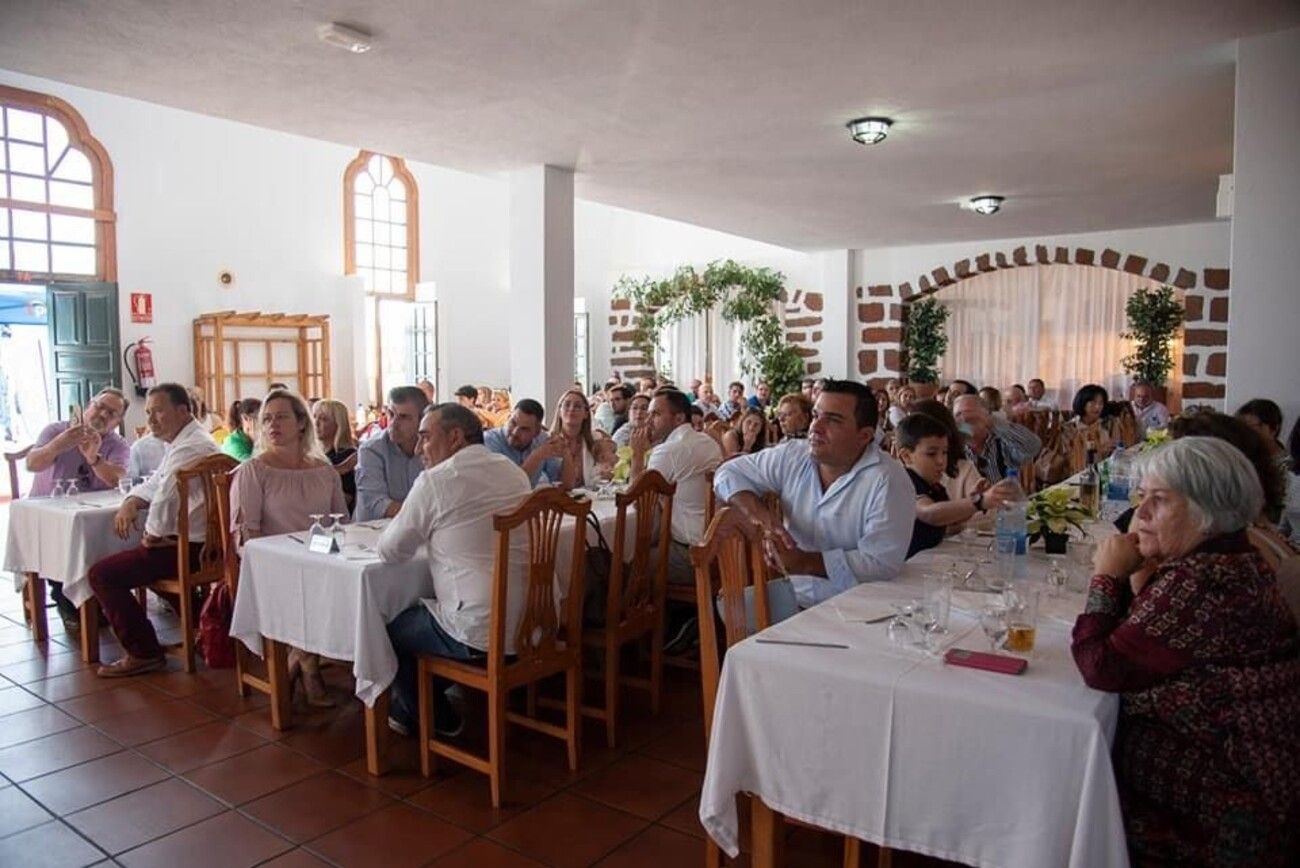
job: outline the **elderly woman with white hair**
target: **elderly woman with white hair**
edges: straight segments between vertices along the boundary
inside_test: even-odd
[[[1133,865],[1295,866],[1300,855],[1300,672],[1296,622],[1281,598],[1274,574],[1247,539],[1245,531],[1262,509],[1263,493],[1256,472],[1243,454],[1229,443],[1208,437],[1188,437],[1172,442],[1144,456],[1140,463],[1142,498],[1129,533],[1112,537],[1099,544],[1087,606],[1073,629],[1073,655],[1088,686],[1123,694],[1114,755]]]

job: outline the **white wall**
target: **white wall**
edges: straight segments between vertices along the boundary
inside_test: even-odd
[[[814,255],[668,219],[579,200],[575,208],[575,294],[585,300],[591,323],[591,381],[603,381],[609,374],[610,347],[609,300],[612,288],[622,275],[666,277],[685,264],[702,271],[710,261],[730,258],[748,266],[773,268],[785,274],[787,289],[821,290],[822,278],[819,262]]]
[[[1082,247],[1094,250],[1099,260],[1103,250],[1110,248],[1124,255],[1133,254],[1147,257],[1151,265],[1164,261],[1175,273],[1179,267],[1196,271],[1199,287],[1203,268],[1226,268],[1229,261],[1230,222],[1220,221],[1160,227],[1115,230],[1103,232],[1040,236],[1024,238],[995,238],[979,241],[863,250],[858,258],[857,284],[861,286],[909,282],[916,288],[918,275],[927,275],[936,267],[946,267],[951,275],[954,263],[969,258],[973,262],[978,254],[1004,252],[1009,258],[1015,247],[1026,246],[1032,262],[1034,255],[1034,245]],[[982,218],[972,215],[972,219],[989,219],[992,228],[996,228],[996,217]]]
[[[1300,319],[1300,273],[1296,259],[1300,244],[1300,149],[1300,28],[1241,40],[1238,46],[1234,155],[1235,200],[1232,233],[1232,286],[1229,313],[1229,343],[1227,407],[1234,408],[1252,397],[1268,397],[1282,405],[1288,433],[1300,412],[1300,343],[1296,337]]]
[[[355,401],[353,370],[365,361],[354,353],[355,306],[343,289],[341,174],[358,149],[290,135],[0,70],[0,83],[59,96],[77,108],[113,160],[123,345],[147,334],[155,340],[155,365],[160,377],[188,382],[193,378],[191,319],[202,313],[223,310],[329,314],[335,334],[331,371],[336,395],[350,405]],[[419,185],[422,280],[436,282],[441,314],[443,386],[465,382],[506,383],[510,377],[502,312],[507,299],[506,187],[502,180],[471,175],[424,164],[409,163]],[[131,325],[125,297],[135,291],[154,295],[154,325]],[[215,278],[221,269],[231,269],[237,280],[232,288],[219,288]]]

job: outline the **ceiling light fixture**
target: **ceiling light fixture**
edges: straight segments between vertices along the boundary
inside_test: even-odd
[[[982,215],[991,215],[999,211],[1004,201],[1004,197],[993,195],[982,196],[974,197],[969,200],[969,205],[970,209]]]
[[[853,139],[862,145],[870,145],[878,143],[885,139],[893,123],[891,119],[880,117],[865,117],[852,120],[846,125],[850,132]]]
[[[371,40],[371,35],[365,32],[336,22],[324,24],[317,28],[317,36],[322,42],[358,54],[370,51],[372,47]]]

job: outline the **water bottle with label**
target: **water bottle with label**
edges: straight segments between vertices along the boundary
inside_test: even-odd
[[[995,578],[1003,583],[1022,578],[1026,575],[1027,543],[1027,513],[1028,499],[1019,484],[1018,471],[1013,468],[1008,470],[1006,480],[999,484],[1012,489],[1008,500],[998,512],[996,518],[995,559]]]
[[[1124,442],[1118,441],[1109,462],[1109,476],[1106,491],[1106,500],[1123,501],[1126,506],[1129,499],[1130,471],[1131,459],[1124,454]]]

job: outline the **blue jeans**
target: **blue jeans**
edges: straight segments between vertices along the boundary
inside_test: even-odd
[[[424,603],[418,603],[399,614],[386,628],[399,662],[397,675],[393,685],[391,712],[393,717],[406,726],[414,726],[418,719],[418,665],[416,656],[421,654],[459,660],[467,660],[484,657],[484,653],[453,638],[438,624]],[[435,701],[440,700],[447,684],[435,684]]]

